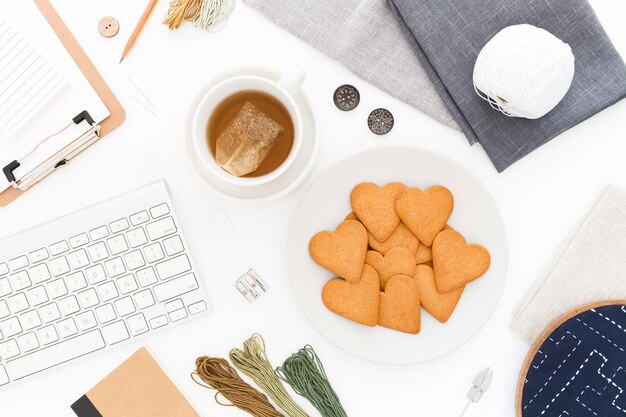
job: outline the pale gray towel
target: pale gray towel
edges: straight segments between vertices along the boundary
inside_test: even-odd
[[[626,300],[626,194],[611,186],[607,186],[594,206],[564,241],[546,272],[545,276],[536,282],[517,312],[511,327],[513,331],[529,343],[533,343],[551,323],[567,312],[590,303],[608,300]]]
[[[470,141],[479,141],[499,172],[561,133],[620,100],[626,96],[626,66],[605,32],[587,0],[389,0],[397,9],[398,17],[411,31],[410,41],[424,68],[430,75],[449,109]],[[479,52],[488,41],[504,27],[522,23],[527,23],[547,30],[570,45],[576,58],[575,76],[571,88],[561,103],[544,117],[534,120],[507,117],[494,110],[475,93],[473,85],[473,68]],[[589,138],[592,147],[594,138]]]
[[[407,29],[396,20],[386,0],[243,0],[248,4],[259,10],[272,21],[341,63],[358,76],[446,125],[459,129],[433,85],[429,77],[420,65],[410,44]]]

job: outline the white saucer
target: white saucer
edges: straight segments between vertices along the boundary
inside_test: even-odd
[[[211,174],[194,152],[192,139],[191,128],[187,130],[185,140],[186,153],[193,171],[199,179],[213,191],[224,197],[242,202],[253,202],[257,203],[271,201],[283,197],[300,185],[312,169],[317,153],[318,145],[314,118],[305,93],[301,91],[294,99],[302,112],[303,128],[304,135],[301,152],[290,168],[281,176],[269,183],[255,187],[246,187],[223,182],[218,178]],[[189,110],[190,118],[188,126],[192,125],[190,120],[202,96],[214,86],[226,79],[242,75],[256,75],[277,81],[280,77],[280,72],[265,68],[257,67],[242,67],[219,76],[210,81],[199,93]]]
[[[341,162],[321,175],[305,194],[294,216],[288,240],[288,263],[291,285],[305,314],[322,335],[338,347],[359,358],[383,364],[409,364],[427,361],[448,354],[470,340],[489,319],[500,300],[505,285],[508,268],[508,254],[506,233],[498,208],[487,190],[475,176],[460,164],[442,155],[410,147],[390,147],[360,153]],[[309,256],[308,245],[312,236],[321,230],[334,230],[351,210],[349,200],[350,192],[355,185],[366,180],[380,184],[397,181],[424,189],[433,185],[444,185],[450,189],[455,199],[455,207],[448,224],[464,235],[468,242],[481,244],[490,250],[492,262],[490,268],[484,276],[468,285],[455,312],[446,324],[441,324],[422,309],[422,329],[419,335],[410,335],[379,327],[372,328],[357,324],[331,312],[325,307],[321,299],[322,287],[334,275],[317,265]]]

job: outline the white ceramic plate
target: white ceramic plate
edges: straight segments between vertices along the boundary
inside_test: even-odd
[[[192,170],[200,180],[212,190],[224,197],[241,202],[247,202],[262,203],[275,200],[286,195],[300,185],[310,172],[317,154],[318,144],[316,134],[315,121],[305,93],[301,90],[295,98],[296,103],[302,112],[302,120],[304,136],[301,151],[289,169],[282,175],[271,182],[255,187],[249,187],[234,185],[223,181],[209,171],[195,153],[192,140],[191,127],[187,133],[185,139],[186,151]],[[280,77],[280,72],[260,67],[242,67],[219,76],[212,80],[200,91],[189,112],[190,116],[194,114],[202,96],[214,86],[224,80],[235,76],[246,75],[255,75],[264,77],[277,81]],[[192,126],[190,119],[187,126]]]
[[[428,361],[452,352],[473,337],[488,320],[496,307],[504,289],[508,266],[508,254],[506,233],[498,208],[485,187],[465,168],[447,157],[427,151],[409,147],[393,147],[364,152],[349,158],[321,175],[303,197],[292,222],[288,245],[288,263],[291,283],[296,296],[306,315],[321,334],[338,347],[357,357],[374,362],[388,364],[409,364]],[[372,328],[356,324],[329,311],[322,303],[321,292],[324,285],[333,275],[313,262],[308,253],[308,244],[311,237],[320,230],[334,230],[350,211],[349,196],[354,185],[366,181],[382,184],[397,181],[424,189],[434,185],[445,185],[453,194],[456,206],[448,223],[463,234],[470,243],[480,243],[489,249],[492,260],[491,267],[483,277],[468,285],[455,312],[446,324],[441,324],[422,309],[422,329],[419,335],[410,335],[386,329],[379,326]]]

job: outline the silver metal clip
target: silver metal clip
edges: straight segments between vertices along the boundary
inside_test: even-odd
[[[251,303],[255,302],[259,298],[270,289],[254,269],[250,269],[235,282],[236,289]]]

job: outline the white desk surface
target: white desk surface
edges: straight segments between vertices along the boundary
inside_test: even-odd
[[[149,348],[202,416],[244,416],[243,411],[216,405],[212,392],[197,386],[188,378],[198,355],[224,356],[256,330],[264,334],[274,366],[308,342],[313,345],[323,361],[349,416],[445,416],[451,399],[463,394],[472,378],[487,365],[495,368],[495,380],[484,402],[483,416],[514,416],[514,395],[519,369],[529,346],[508,330],[512,315],[535,279],[539,277],[563,237],[589,207],[604,185],[611,182],[626,189],[626,135],[626,100],[619,103],[559,137],[499,175],[479,146],[470,147],[462,134],[441,125],[359,79],[334,62],[239,2],[229,24],[219,33],[207,33],[188,24],[173,33],[160,23],[167,9],[168,1],[160,1],[133,51],[122,65],[118,65],[120,53],[147,1],[108,0],[104,1],[54,0],[55,6],[127,109],[127,121],[103,141],[0,212],[0,235],[8,235],[161,178],[167,178],[183,227],[213,304],[213,312],[204,318],[71,365],[0,391],[0,416],[73,416],[68,406],[140,346]],[[459,350],[439,360],[415,366],[387,367],[360,361],[339,350],[321,337],[302,314],[289,286],[285,254],[290,219],[308,185],[325,170],[358,150],[382,147],[394,144],[405,144],[438,151],[463,163],[485,183],[500,207],[509,235],[510,269],[506,291],[493,317],[474,339]],[[233,203],[211,193],[190,171],[182,146],[194,97],[212,76],[233,67],[254,64],[284,68],[294,62],[309,71],[304,87],[314,109],[321,149],[311,177],[291,195],[272,203],[255,206]],[[626,3],[590,0],[621,55],[626,57]],[[207,243],[197,227],[199,218],[211,208],[224,208],[234,225],[234,232],[217,244]],[[233,280],[252,266],[270,283],[270,293],[251,306],[233,288]],[[370,108],[385,107],[394,112],[396,125],[389,135],[378,138],[368,131],[365,121]],[[330,96],[341,83],[352,83],[360,88],[362,100],[357,110],[346,114],[335,109]],[[155,103],[159,117],[155,117],[131,99],[126,74],[136,81]],[[121,23],[120,33],[110,40],[97,33],[97,21],[105,15],[114,15]],[[302,399],[298,400],[314,414],[318,414]]]

